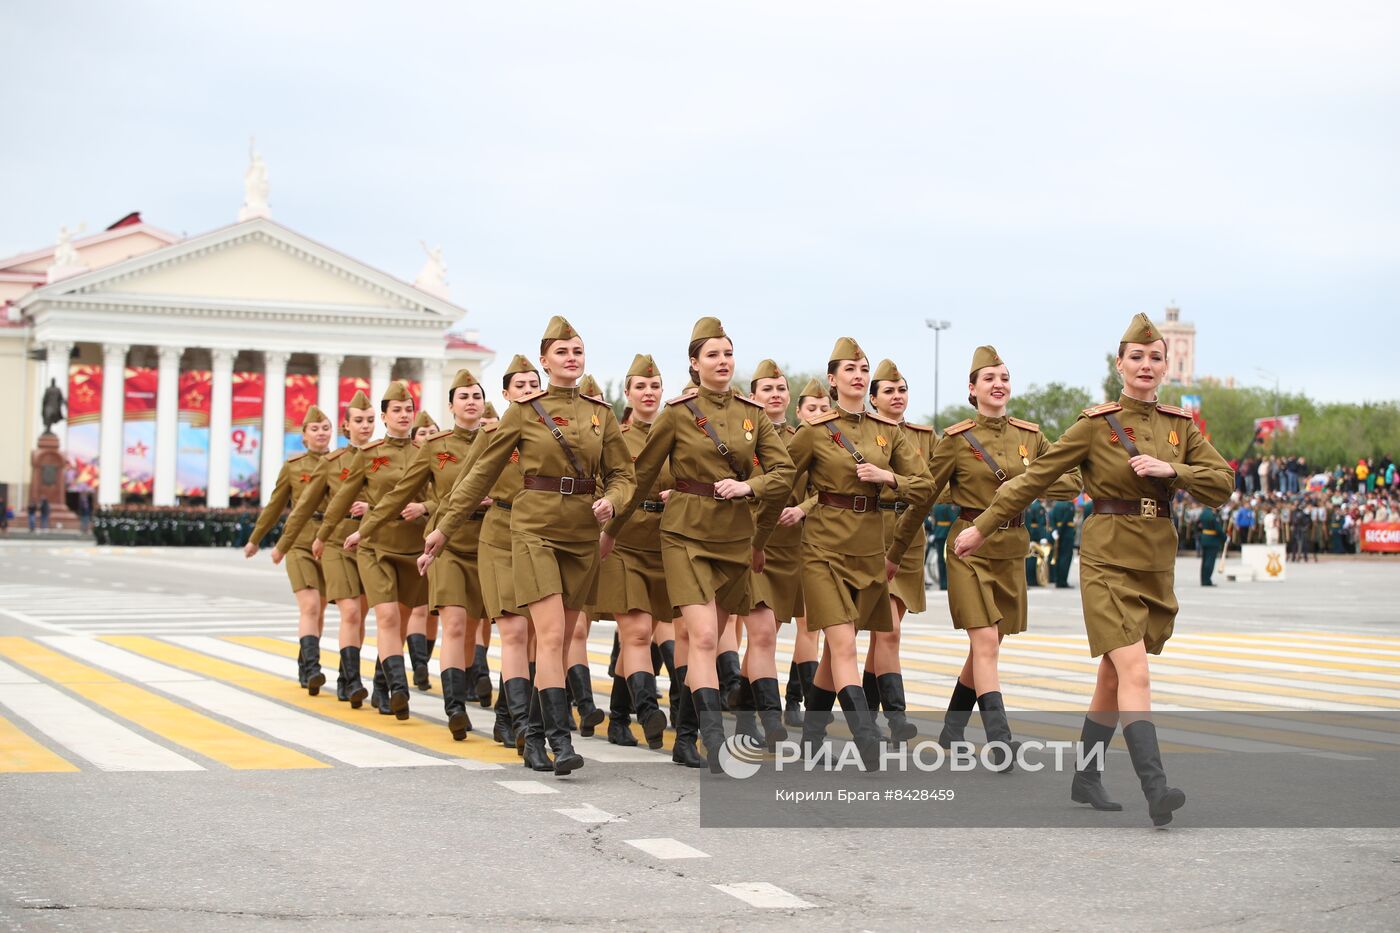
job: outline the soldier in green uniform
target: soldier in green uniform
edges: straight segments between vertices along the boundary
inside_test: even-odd
[[[1345,511],[1339,506],[1335,505],[1328,509],[1326,526],[1331,544],[1331,554],[1346,554],[1345,521]]]
[[[368,607],[354,554],[343,550],[344,539],[355,530],[369,504],[362,500],[353,502],[348,511],[338,516],[325,513],[330,503],[351,474],[350,466],[357,451],[370,442],[377,421],[371,403],[364,391],[357,391],[348,403],[340,429],[350,446],[336,448],[324,458],[325,470],[317,475],[289,516],[274,552],[274,562],[297,539],[310,521],[331,525],[333,531],[326,540],[314,539],[311,548],[312,554],[320,563],[326,587],[326,599],[336,605],[339,615],[339,672],[337,682],[337,699],[358,710],[369,693],[362,684],[360,656]],[[380,709],[381,713],[389,713],[386,703]]]
[[[462,520],[479,507],[483,497],[510,463],[517,459],[522,473],[522,491],[511,507],[512,553],[516,600],[529,608],[536,635],[536,681],[543,728],[554,755],[554,774],[564,776],[583,766],[584,759],[574,750],[569,732],[570,714],[565,685],[566,647],[584,609],[595,599],[600,559],[598,530],[632,494],[636,485],[629,453],[610,405],[581,395],[576,387],[584,372],[585,353],[582,338],[563,317],[553,317],[541,341],[541,364],[551,381],[548,389],[518,399],[491,433],[486,447],[456,486],[435,530],[428,535],[423,553],[434,558]]]
[[[1197,532],[1199,537],[1202,556],[1201,586],[1214,586],[1213,575],[1216,562],[1224,540],[1223,529],[1219,516],[1215,509],[1204,505],[1197,520]]]
[[[299,683],[314,697],[326,680],[321,670],[319,645],[326,605],[324,580],[319,563],[312,556],[310,546],[318,527],[312,526],[285,551],[274,550],[274,561],[285,555],[287,573],[297,602],[299,614],[298,630],[300,647],[298,666]],[[318,474],[324,469],[323,458],[333,438],[331,420],[314,404],[307,409],[302,426],[302,437],[307,450],[287,460],[280,471],[268,502],[259,515],[251,536],[244,548],[245,558],[251,558],[258,552],[260,543],[273,529],[285,508],[294,507]]]
[[[932,510],[933,534],[932,546],[936,554],[940,590],[948,591],[948,578],[946,560],[946,545],[950,530],[960,514],[960,509],[951,501],[951,489],[947,489],[939,498]]]
[[[1029,540],[1032,546],[1049,539],[1050,532],[1047,512],[1041,500],[1035,499],[1025,511],[1023,518]],[[1025,561],[1027,587],[1040,586],[1037,574],[1038,559],[1036,553],[1030,553]]]
[[[872,631],[863,676],[863,690],[872,713],[884,708],[892,739],[902,742],[914,738],[918,728],[908,719],[900,656],[901,621],[908,612],[923,612],[926,608],[924,573],[926,535],[919,533],[910,543],[889,582],[892,628],[889,632]],[[872,375],[869,392],[872,405],[880,416],[897,423],[908,444],[926,465],[931,464],[939,439],[931,427],[913,424],[905,420],[908,401],[908,384],[891,359],[880,361]],[[886,485],[881,489],[879,502],[886,548],[892,544],[899,518],[909,507],[909,501]]]
[[[823,634],[823,652],[806,700],[802,740],[809,755],[819,755],[836,701],[845,713],[864,767],[872,770],[878,762],[882,738],[865,698],[856,655],[857,631],[891,632],[893,627],[888,581],[894,576],[909,544],[887,549],[878,501],[885,486],[910,505],[902,515],[925,513],[930,492],[926,460],[895,421],[864,410],[871,368],[866,354],[852,338],[837,339],[828,361],[828,394],[835,408],[801,426],[789,445],[798,477],[807,472],[817,500],[805,520],[802,582],[808,627]]]
[[[485,615],[477,567],[478,542],[484,510],[477,510],[461,526],[428,571],[429,608],[442,622],[441,682],[448,728],[454,740],[463,741],[472,727],[466,708],[468,700],[467,644],[469,628],[474,636],[476,625]],[[448,401],[454,428],[431,434],[420,442],[417,454],[391,491],[377,502],[360,527],[359,536],[373,540],[377,531],[385,522],[415,518],[414,503],[427,503],[429,508],[429,531],[438,518],[436,505],[447,499],[476,437],[485,402],[483,390],[470,370],[459,369],[449,389]],[[409,653],[416,670],[420,662],[425,669],[433,647],[424,634],[408,634]],[[489,672],[483,674],[485,693],[491,694]]]
[[[677,631],[689,639],[686,649],[686,685],[681,694],[682,716],[690,717],[686,703],[694,708],[712,772],[719,769],[718,751],[724,739],[716,658],[719,636],[731,616],[747,614],[751,608],[750,572],[763,572],[765,547],[794,482],[786,446],[761,406],[730,386],[734,370],[733,346],[718,319],[705,316],[694,325],[689,346],[690,376],[698,387],[666,402],[636,463],[638,491],[606,527],[602,542],[603,554],[611,552],[617,535],[668,466],[675,484],[661,521],[662,556],[670,603],[679,609]],[[690,744],[682,753],[687,758],[694,752],[693,740],[678,725],[676,745]],[[760,499],[764,506],[757,514],[745,500]]]
[[[614,618],[617,625],[617,657],[613,664],[613,683],[607,740],[622,747],[638,745],[628,725],[632,711],[636,712],[649,748],[661,748],[667,719],[656,702],[656,674],[653,666],[652,633],[658,621],[671,621],[674,615],[666,585],[661,546],[661,521],[674,480],[664,468],[652,483],[640,505],[620,531],[613,552],[601,563],[597,596],[590,610]],[[662,378],[651,355],[636,355],[624,379],[624,391],[631,416],[619,427],[633,462],[646,445],[661,405]],[[684,658],[684,644],[679,649]]]
[[[820,648],[820,637],[818,632],[807,627],[805,601],[803,611],[795,621],[794,646],[785,695],[785,724],[794,728],[802,725],[801,705],[818,668]],[[796,413],[799,423],[808,423],[831,410],[832,404],[827,391],[815,378],[810,378],[798,396]],[[803,520],[816,502],[809,478],[798,477],[797,486],[802,487],[803,500],[797,507]],[[784,516],[789,514],[785,509]]]
[[[414,564],[426,523],[425,515],[416,512],[412,519],[401,514],[384,522],[373,537],[363,540],[357,531],[347,536],[342,549],[355,553],[359,575],[376,619],[377,652],[375,683],[381,705],[386,695],[388,710],[401,721],[409,718],[408,680],[403,657],[404,627],[413,607],[427,603],[427,585]],[[325,511],[331,516],[347,514],[353,502],[364,501],[370,510],[393,489],[418,452],[410,436],[415,407],[404,382],[393,381],[381,399],[380,410],[387,436],[365,446],[354,454],[349,473]],[[336,530],[325,521],[316,536],[324,543]]]
[[[1073,501],[1060,499],[1054,502],[1049,513],[1049,523],[1055,536],[1053,575],[1055,588],[1069,588],[1069,573],[1071,568],[1076,540],[1075,521],[1075,509]]]
[[[1100,761],[1121,716],[1124,737],[1155,825],[1165,825],[1185,802],[1184,793],[1167,785],[1154,725],[1149,718],[1151,705],[1148,655],[1160,653],[1171,634],[1178,605],[1172,588],[1178,541],[1169,511],[1173,491],[1183,489],[1206,506],[1222,505],[1233,489],[1233,472],[1183,409],[1157,404],[1155,395],[1167,369],[1166,343],[1148,317],[1139,313],[1121,339],[1116,363],[1124,385],[1120,400],[1086,410],[1050,450],[1038,458],[1022,480],[1002,487],[988,509],[954,542],[957,554],[972,554],[997,527],[1019,513],[1031,498],[1044,494],[1064,473],[1080,467],[1095,505],[1093,518],[1085,523],[1080,554],[1080,587],[1091,654],[1101,658],[1095,691],[1082,732],[1082,760]],[[1100,768],[1089,764],[1075,774],[1071,799],[1102,809],[1122,809],[1104,792]]]

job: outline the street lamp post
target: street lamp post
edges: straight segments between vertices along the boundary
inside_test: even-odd
[[[951,322],[944,320],[926,319],[926,326],[935,332],[935,362],[934,385],[935,406],[934,415],[934,427],[936,431],[940,411],[939,406],[939,339],[941,331],[951,327]]]
[[[1278,418],[1280,414],[1280,380],[1277,374],[1258,366],[1256,371],[1267,379],[1271,379],[1275,382],[1274,393],[1274,417]]]

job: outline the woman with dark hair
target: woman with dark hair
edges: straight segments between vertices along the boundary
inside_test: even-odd
[[[617,536],[668,465],[675,483],[661,521],[662,558],[670,603],[679,609],[679,618],[689,639],[673,760],[683,764],[693,763],[697,719],[712,772],[719,769],[718,751],[724,740],[715,656],[719,635],[730,616],[750,610],[750,574],[764,571],[764,548],[793,482],[792,465],[785,446],[760,406],[730,386],[734,368],[733,345],[718,319],[706,316],[695,324],[688,349],[691,378],[699,387],[669,401],[658,417],[636,462],[638,492],[605,528],[601,541],[604,556],[612,551]],[[745,500],[760,499],[764,505],[757,518]]]
[[[805,602],[803,610],[794,623],[794,645],[785,694],[785,724],[794,728],[802,725],[801,707],[817,669],[820,646],[819,633],[806,625]],[[831,410],[831,401],[826,390],[813,378],[808,380],[798,397],[796,414],[800,424],[810,422]],[[794,509],[785,509],[779,520],[780,527],[786,521],[802,521],[817,503],[808,480],[803,491],[806,496]],[[797,486],[804,486],[800,477]]]
[[[828,360],[828,393],[836,406],[799,429],[789,446],[798,475],[806,472],[818,500],[804,521],[802,586],[808,627],[824,635],[821,660],[807,696],[802,740],[810,755],[824,741],[833,706],[838,700],[847,717],[864,766],[871,770],[878,761],[881,737],[865,699],[856,657],[857,631],[891,631],[892,622],[884,560],[885,542],[878,501],[885,486],[917,508],[930,496],[926,465],[895,422],[864,410],[870,371],[867,355],[851,337],[837,340]]]
[[[1167,371],[1167,345],[1160,332],[1145,315],[1138,314],[1121,339],[1115,363],[1124,383],[1120,400],[1087,409],[1053,446],[1042,454],[1019,481],[1002,486],[986,510],[958,535],[953,549],[962,558],[972,554],[995,532],[1069,471],[1079,467],[1095,507],[1082,533],[1080,587],[1091,656],[1100,658],[1097,682],[1081,734],[1081,760],[1097,761],[1078,770],[1071,786],[1071,799],[1105,810],[1119,810],[1122,806],[1110,800],[1102,784],[1103,755],[1119,722],[1154,825],[1166,825],[1186,800],[1183,792],[1167,785],[1154,724],[1150,719],[1151,697],[1148,655],[1160,653],[1171,635],[1178,606],[1174,591],[1174,572],[1178,541],[1171,515],[1172,493],[1183,489],[1209,508],[1224,504],[1234,486],[1231,469],[1183,409],[1157,404],[1157,390]]]
[[[436,529],[428,535],[422,552],[432,559],[511,462],[518,461],[522,474],[522,491],[511,507],[512,559],[516,601],[528,607],[536,638],[536,687],[543,730],[554,754],[553,772],[562,777],[583,766],[584,760],[573,748],[568,727],[571,719],[565,685],[566,648],[584,610],[595,598],[599,565],[598,530],[630,496],[636,487],[630,457],[611,408],[606,403],[580,394],[576,386],[584,371],[584,341],[564,318],[557,316],[550,320],[541,343],[540,363],[549,379],[548,389],[519,398],[492,431],[486,447],[454,489]]]
[[[405,624],[405,646],[415,686],[425,693],[431,690],[429,667],[437,636],[437,613],[427,603],[414,607]],[[416,412],[410,437],[418,452],[414,459],[421,455],[423,445],[428,438],[438,433],[438,426],[426,409],[419,408]],[[430,487],[421,490],[429,495],[422,501],[409,502],[402,507],[405,513],[400,517],[407,518],[431,515],[433,506],[432,496],[435,490]],[[362,523],[361,534],[365,530]]]

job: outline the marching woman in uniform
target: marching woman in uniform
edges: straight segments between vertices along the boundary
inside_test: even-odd
[[[340,667],[337,682],[337,700],[349,702],[354,709],[359,709],[368,693],[361,680],[360,653],[364,638],[364,624],[368,608],[354,555],[343,550],[344,539],[354,531],[368,507],[364,500],[353,502],[347,512],[338,516],[324,512],[350,474],[349,466],[358,450],[370,442],[375,426],[375,416],[369,400],[363,391],[357,391],[349,402],[341,429],[350,444],[325,455],[325,470],[319,473],[288,519],[273,555],[275,563],[288,548],[283,542],[295,542],[309,521],[324,522],[334,529],[328,540],[331,550],[325,551],[326,542],[315,538],[311,545],[312,556],[319,562],[325,582],[327,601],[335,604],[340,615],[339,634]]]
[[[672,477],[664,468],[649,487],[640,506],[619,533],[615,548],[601,563],[597,597],[591,608],[616,620],[619,649],[615,667],[608,738],[614,745],[637,745],[625,718],[635,711],[649,748],[661,748],[667,719],[656,702],[657,686],[652,653],[652,636],[656,621],[670,621],[673,615],[662,560],[660,525],[666,504],[662,497],[672,488]],[[624,392],[631,415],[620,429],[634,463],[648,440],[661,404],[662,378],[651,355],[636,355],[625,377]]]
[[[730,615],[749,612],[750,572],[763,572],[764,548],[793,483],[793,468],[785,446],[761,406],[730,387],[734,367],[733,346],[718,319],[706,316],[694,325],[689,346],[690,377],[699,387],[669,401],[658,417],[636,464],[638,490],[622,511],[608,524],[601,540],[605,557],[630,517],[653,490],[664,468],[668,466],[675,482],[661,521],[662,556],[669,601],[678,611],[687,638],[685,674],[673,761],[694,766],[696,719],[704,738],[710,770],[719,770],[719,749],[724,739],[715,655],[719,634]],[[744,500],[752,497],[763,502],[755,527],[755,513]]]
[[[807,627],[804,604],[803,612],[795,619],[794,646],[785,695],[785,724],[795,727],[802,725],[801,706],[817,669],[820,646],[819,633]],[[808,423],[831,410],[831,400],[826,389],[813,378],[808,380],[799,396],[796,414],[800,423]],[[812,495],[800,502],[796,507],[785,509],[779,520],[779,525],[801,522],[814,506],[817,499]],[[811,493],[810,479],[805,482],[804,495]],[[804,480],[799,477],[798,486],[804,486]]]
[[[274,563],[286,556],[286,570],[297,602],[299,615],[298,629],[300,648],[298,662],[299,684],[315,697],[326,680],[321,668],[319,644],[326,604],[324,581],[320,566],[311,554],[310,546],[317,529],[308,526],[307,533],[296,539],[288,539],[293,544],[284,552],[273,549]],[[287,459],[280,471],[270,499],[261,511],[244,550],[245,558],[252,558],[259,551],[259,543],[272,529],[285,507],[294,507],[323,468],[322,459],[333,437],[330,419],[313,404],[307,409],[302,426],[302,435],[307,451]]]
[[[782,720],[783,706],[779,691],[775,654],[779,627],[804,613],[801,589],[801,558],[802,548],[801,499],[806,493],[806,478],[800,475],[795,481],[774,530],[763,549],[765,557],[763,573],[752,574],[751,610],[742,619],[747,638],[740,684],[741,695],[736,714],[737,730],[758,737],[753,729],[755,712],[763,733],[761,738],[770,750],[788,736]],[[786,448],[797,431],[786,420],[790,397],[786,378],[773,360],[761,360],[750,381],[750,397],[764,408],[764,414]]]
[[[892,739],[906,741],[917,735],[917,727],[908,719],[900,656],[900,637],[902,621],[907,612],[923,612],[926,607],[924,576],[926,537],[920,533],[905,551],[889,584],[892,628],[889,632],[872,631],[865,665],[863,688],[871,711],[885,710]],[[908,384],[893,362],[886,358],[875,368],[870,386],[871,401],[876,413],[896,423],[919,458],[929,465],[939,439],[931,427],[909,423],[905,418],[908,402]],[[892,544],[899,517],[909,508],[909,502],[887,487],[882,490],[879,504],[887,549]]]
[[[413,607],[405,626],[407,653],[415,685],[421,691],[431,691],[431,683],[428,665],[435,646],[437,631],[437,617],[428,604]],[[420,454],[424,442],[439,431],[436,423],[425,409],[420,408],[416,412],[411,434],[412,441]],[[432,514],[434,502],[430,498],[405,506],[415,512],[421,508],[424,516]],[[435,490],[428,487],[427,492],[430,497]],[[360,531],[364,534],[363,524]]]
[[[488,436],[488,444],[456,487],[436,529],[428,535],[423,553],[434,558],[468,512],[477,509],[482,498],[516,455],[523,475],[522,490],[511,508],[512,557],[516,600],[528,606],[536,637],[536,680],[543,727],[554,754],[554,774],[563,776],[583,766],[583,758],[574,751],[569,732],[570,713],[565,688],[565,651],[583,609],[594,601],[599,566],[598,527],[630,498],[635,485],[630,457],[613,412],[606,403],[580,395],[576,385],[584,372],[584,341],[563,317],[552,317],[541,342],[541,363],[550,381],[548,389],[518,399]]]
[[[408,681],[402,654],[403,627],[413,607],[427,603],[427,583],[417,572],[415,561],[426,522],[424,514],[415,509],[412,519],[405,513],[393,517],[377,529],[374,538],[361,540],[359,531],[346,537],[343,549],[356,554],[357,568],[376,618],[377,656],[375,678],[382,713],[386,696],[388,709],[401,721],[409,717]],[[402,381],[391,382],[379,404],[387,436],[358,450],[349,468],[350,473],[328,507],[328,515],[345,514],[355,500],[364,500],[371,508],[389,494],[418,451],[410,436],[414,413],[413,401]],[[323,523],[317,537],[324,542],[334,532],[328,523]]]
[[[570,728],[577,728],[582,736],[587,737],[594,735],[597,725],[601,724],[605,715],[596,705],[592,685],[592,680],[588,657],[588,637],[591,630],[592,616],[585,610],[574,628],[570,642],[566,645],[565,672],[566,693],[572,705],[577,708],[580,717],[575,727],[570,713]],[[598,383],[592,375],[585,374],[578,384],[579,394],[602,404],[608,404]]]
[[[1059,477],[1076,468],[1082,469],[1086,491],[1094,501],[1093,516],[1084,523],[1080,549],[1080,588],[1091,655],[1100,658],[1096,688],[1082,729],[1081,752],[1098,751],[1097,763],[1077,772],[1071,787],[1071,799],[1108,811],[1122,808],[1110,800],[1102,784],[1102,757],[1119,722],[1154,825],[1166,825],[1186,800],[1183,792],[1167,785],[1151,711],[1148,654],[1159,654],[1171,635],[1178,606],[1173,589],[1177,539],[1170,508],[1173,491],[1183,489],[1208,507],[1225,503],[1233,488],[1233,472],[1183,409],[1157,404],[1157,390],[1167,370],[1166,341],[1145,314],[1137,315],[1121,339],[1115,363],[1124,383],[1120,400],[1086,410],[1053,446],[1035,461],[1022,479],[1002,487],[985,511],[954,542],[958,556],[971,555],[1002,525],[1021,513],[1032,498],[1045,495]]]
[[[474,643],[477,620],[485,617],[476,562],[483,509],[468,517],[428,573],[430,609],[442,622],[441,679],[449,730],[455,740],[463,741],[472,727],[466,708],[468,697],[467,655],[470,633]],[[485,399],[480,384],[469,370],[459,369],[448,392],[454,428],[419,439],[419,451],[392,491],[378,502],[360,528],[361,537],[373,539],[380,525],[397,517],[408,517],[409,506],[415,501],[430,502],[429,529],[437,517],[431,504],[446,501],[476,437]],[[409,634],[409,648],[412,656],[415,634]]]
[[[987,739],[1007,744],[996,750],[999,770],[1012,768],[1012,737],[999,684],[999,646],[1004,636],[1025,631],[1027,624],[1027,593],[1024,562],[1030,547],[1021,512],[999,524],[983,552],[974,556],[948,555],[949,606],[954,626],[969,633],[969,652],[954,688],[939,740],[945,747],[961,741],[975,703],[980,708]],[[949,426],[934,453],[931,469],[935,497],[948,486],[960,516],[949,531],[952,538],[982,514],[1002,484],[1025,473],[1051,446],[1036,424],[1005,415],[1012,394],[1008,369],[992,346],[980,346],[974,353],[969,376],[969,402],[977,411],[976,417]],[[887,559],[891,574],[915,536],[922,536],[927,506],[901,515]],[[1079,472],[1073,468],[1058,480],[1049,494],[1069,499],[1079,493]]]
[[[878,761],[881,737],[865,699],[856,656],[856,631],[891,631],[892,622],[884,560],[885,544],[878,503],[881,488],[888,487],[915,508],[924,506],[931,488],[925,465],[896,423],[864,409],[870,373],[867,356],[854,340],[844,336],[836,342],[828,362],[829,395],[835,403],[834,409],[801,427],[789,445],[799,476],[804,470],[817,491],[816,503],[805,519],[803,539],[803,595],[809,627],[824,634],[823,652],[806,700],[802,742],[809,752],[824,741],[834,702],[840,701],[865,768],[872,769]]]

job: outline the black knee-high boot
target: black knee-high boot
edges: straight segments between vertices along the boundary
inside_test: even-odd
[[[1183,807],[1187,796],[1180,789],[1168,786],[1154,724],[1148,720],[1137,720],[1123,727],[1123,735],[1133,764],[1149,807],[1149,813],[1155,826],[1164,826],[1172,821],[1174,811]]]
[[[837,700],[837,693],[817,686],[812,680],[808,679],[804,682],[804,697],[806,708],[803,721],[802,741],[805,754],[808,759],[814,758],[825,744],[828,728],[834,717],[831,712]],[[815,662],[805,662],[812,664],[813,668],[817,666]]]
[[[571,666],[566,674],[566,683],[579,712],[578,730],[582,736],[588,737],[593,735],[597,726],[602,723],[605,715],[596,705],[593,694],[590,668],[584,664]],[[566,708],[567,720],[572,726],[572,716]]]
[[[442,668],[441,673],[441,680],[445,713],[448,718],[448,728],[454,740],[463,741],[472,727],[466,708],[465,698],[467,679],[466,670],[455,668]]]
[[[389,696],[389,690],[382,660],[377,658],[375,664],[375,672],[373,678],[374,693],[371,699],[371,703],[381,715],[393,715],[393,711],[390,707]]]
[[[1077,803],[1090,803],[1094,809],[1108,811],[1122,811],[1122,804],[1109,799],[1102,782],[1102,778],[1108,747],[1116,730],[1116,723],[1108,725],[1098,723],[1086,715],[1081,729],[1080,754],[1083,764],[1077,768],[1071,787],[1071,799]]]
[[[673,640],[668,640],[661,643],[659,650],[662,657],[664,668],[669,678],[668,701],[668,717],[673,728],[678,714],[679,700],[681,684],[677,674],[675,659],[675,644]],[[655,672],[660,673],[661,668],[657,667]]]
[[[360,668],[361,661],[360,657],[361,649],[353,646],[340,649],[341,667],[344,673],[346,688],[346,698],[350,702],[352,709],[359,709],[368,694],[361,679]]]
[[[755,696],[751,682],[745,677],[740,677],[738,693],[738,702],[729,708],[735,713],[735,726],[734,735],[747,735],[756,743],[762,743],[763,740],[758,728],[756,711]]]
[[[630,729],[632,705],[626,679],[614,673],[610,697],[607,736],[609,743],[627,747],[634,747],[639,744]]]
[[[725,741],[720,694],[718,688],[693,688],[691,695],[699,722],[699,729],[706,752],[705,759],[712,773],[721,773],[719,751]]]
[[[994,770],[1004,773],[1009,772],[1014,768],[1014,756],[1016,748],[1007,717],[1002,696],[999,691],[990,691],[977,697],[977,703],[981,710],[983,727],[989,743],[1001,743],[1006,747],[995,750],[990,757]]]
[[[849,728],[858,751],[864,770],[869,771],[876,770],[880,764],[880,756],[883,737],[875,725],[873,712],[866,705],[863,689],[853,686],[848,686],[837,693],[840,705],[847,718]]]
[[[518,753],[523,752],[529,720],[529,712],[531,693],[530,681],[524,677],[505,680],[502,684],[500,690],[510,722],[509,743],[503,740],[503,744],[515,747]]]
[[[657,682],[654,674],[648,671],[634,672],[626,678],[626,686],[630,695],[631,707],[636,711],[638,722],[642,726],[649,750],[660,749],[663,745],[666,717],[657,704]]]
[[[744,700],[741,691],[742,665],[737,651],[724,651],[716,656],[716,669],[719,686],[719,694],[724,710],[738,709]]]
[[[937,742],[946,749],[950,749],[954,742],[966,742],[965,729],[970,720],[977,698],[974,688],[966,685],[958,680],[950,698],[943,727]]]
[[[545,735],[554,757],[553,770],[556,776],[565,776],[584,766],[584,759],[574,750],[566,723],[569,704],[565,690],[561,688],[546,688],[538,691],[542,710]]]
[[[408,657],[412,668],[414,684],[420,691],[426,692],[431,690],[431,684],[428,666],[429,656],[427,638],[422,634],[415,633],[408,635],[406,640]]]
[[[487,649],[485,645],[475,645],[473,665],[475,669],[475,675],[468,687],[475,692],[475,698],[480,704],[481,708],[490,708],[492,704],[492,686]]]
[[[886,673],[878,676],[877,681],[881,702],[886,714],[886,719],[889,724],[891,738],[900,742],[906,742],[918,734],[917,726],[909,720],[906,711],[906,701],[902,673]]]
[[[382,665],[387,687],[389,708],[398,720],[407,720],[409,716],[409,690],[403,655],[391,655],[382,659]]]
[[[532,689],[530,699],[528,713],[528,723],[525,735],[523,754],[523,763],[526,768],[541,772],[554,770],[553,764],[548,755],[545,742],[545,735],[542,706],[539,689]]]
[[[675,669],[673,682],[679,685],[679,694],[672,712],[675,718],[675,736],[672,759],[674,763],[693,768],[705,767],[705,761],[699,755],[696,745],[698,734],[698,720],[689,688],[684,684],[688,666],[681,666]]]
[[[785,693],[785,703],[784,721],[788,726],[795,727],[800,726],[802,721],[801,706],[803,695],[802,681],[797,662],[791,661]]]
[[[787,739],[788,733],[783,723],[782,703],[778,691],[778,682],[776,678],[761,678],[752,682],[752,695],[764,735],[764,743],[770,751],[774,749],[777,743]]]
[[[513,747],[515,743],[514,733],[504,690],[504,675],[498,675],[498,687],[494,706],[495,718],[493,726],[493,740],[507,747]]]
[[[306,677],[305,686],[310,696],[317,696],[321,687],[325,684],[326,678],[321,668],[320,657],[320,640],[315,634],[300,637],[300,653],[305,662]]]
[[[865,697],[867,707],[871,714],[870,719],[880,733],[882,741],[885,737],[879,726],[878,722],[881,705],[881,698],[877,676],[872,669],[866,669],[863,673],[861,689]]]

